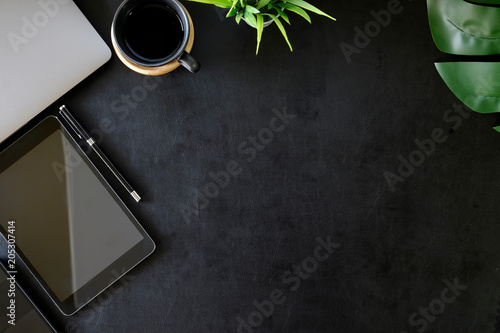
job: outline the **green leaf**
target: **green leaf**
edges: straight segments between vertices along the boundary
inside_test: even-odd
[[[226,14],[226,18],[231,17],[237,13],[240,9],[237,8],[236,5],[237,4],[239,0],[233,0],[232,3],[232,5],[227,15]]]
[[[436,63],[435,66],[444,81],[453,93],[466,105],[473,110],[480,113],[489,113],[500,112],[500,62],[447,62],[445,63]]]
[[[245,12],[248,12],[254,14],[260,13],[260,11],[256,8],[250,5],[246,5],[245,10]]]
[[[273,6],[273,7],[277,12],[283,19],[285,21],[290,25],[290,22],[288,17],[286,13],[282,12],[284,11],[282,10],[278,7],[277,6]]]
[[[268,4],[271,0],[259,0],[257,4],[257,7],[255,8],[260,9]]]
[[[271,17],[274,21],[280,30],[288,45],[291,51],[293,52],[293,49],[290,43],[284,27],[279,19],[274,15],[266,13],[263,13],[263,15],[266,15]]]
[[[239,11],[239,9],[234,7],[233,8],[229,10],[228,15],[227,13],[226,18],[232,17],[232,16],[236,15]]]
[[[469,0],[469,2],[478,4],[483,5],[500,5],[500,0]]]
[[[242,12],[241,10],[236,16],[235,20],[237,24],[239,24],[244,14],[243,10]]]
[[[463,55],[491,55],[500,53],[500,27],[499,23],[500,13],[500,8],[487,6],[475,5],[462,0],[427,0],[428,8],[429,22],[433,38],[436,45],[441,51],[452,54]]]
[[[305,19],[310,23],[311,23],[311,20],[309,15],[301,8],[297,6],[291,4],[285,3],[279,3],[278,6],[283,7],[281,8],[286,9],[295,13],[301,16]]]
[[[335,21],[337,20],[319,9],[310,4],[303,0],[286,0],[287,3],[293,4],[302,8],[323,16],[327,17]]]
[[[247,11],[245,11],[244,16],[244,18],[249,25],[255,28],[257,28],[257,22],[255,16],[251,12]]]
[[[226,18],[231,17],[240,11],[241,9],[236,6],[239,0],[232,0],[232,5],[227,15],[226,14]]]
[[[221,8],[231,8],[232,6],[232,0],[189,0],[189,1],[201,3],[214,5]]]
[[[257,40],[256,55],[258,54],[261,41],[264,27],[263,26],[264,21],[263,16],[262,14],[257,14]]]

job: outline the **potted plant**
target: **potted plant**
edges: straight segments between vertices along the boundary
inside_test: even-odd
[[[292,12],[299,15],[311,23],[311,19],[306,10],[329,18],[335,20],[334,18],[314,6],[303,0],[211,0],[188,0],[191,1],[214,5],[221,8],[225,8],[229,9],[228,13],[226,17],[234,17],[238,25],[243,18],[251,27],[257,28],[257,40],[256,55],[258,53],[264,27],[275,22],[287,43],[291,51],[293,50],[281,19],[290,25],[290,21],[287,12]]]

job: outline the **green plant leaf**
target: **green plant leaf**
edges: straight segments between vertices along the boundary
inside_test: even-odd
[[[473,3],[484,5],[500,5],[500,0],[468,0],[468,2]]]
[[[238,25],[243,17],[244,13],[243,11],[239,11],[237,15],[236,16],[235,20]]]
[[[273,6],[273,7],[277,12],[283,19],[285,21],[290,25],[290,22],[288,17],[286,13],[283,12],[283,10],[276,6]]]
[[[236,7],[237,4],[239,0],[232,0],[232,5],[227,15],[226,14],[226,18],[230,17],[236,14],[241,8]]]
[[[256,55],[258,54],[261,41],[264,27],[263,28],[264,19],[262,14],[257,14],[257,40]]]
[[[189,1],[201,3],[214,5],[221,8],[231,8],[232,6],[232,0],[189,0]]]
[[[280,3],[277,5],[284,9],[286,9],[297,14],[301,16],[305,19],[310,23],[312,23],[311,20],[310,16],[301,8],[297,6],[291,4],[285,3]]]
[[[500,53],[500,23],[498,19],[500,15],[499,0],[427,0],[429,21],[434,42],[441,51],[453,54],[464,55],[485,56]],[[455,94],[457,98],[474,111],[481,113],[500,113],[500,62],[463,62],[447,62],[435,64],[437,71],[451,91]],[[497,122],[493,129],[500,133],[500,127]]]
[[[466,105],[473,110],[480,113],[489,113],[500,112],[500,62],[447,62],[445,63],[436,63],[435,66],[444,81],[453,93]]]
[[[237,14],[240,10],[238,8],[234,7],[232,7],[229,11],[227,15],[226,14],[226,18],[232,17],[233,16]]]
[[[441,51],[452,54],[463,55],[490,55],[500,53],[500,8],[487,6],[475,5],[462,0],[427,0],[429,21],[431,31],[435,44]]]
[[[310,4],[303,0],[286,0],[287,3],[293,4],[302,8],[323,16],[327,17],[335,21],[337,20],[319,9]]]
[[[253,14],[256,14],[261,12],[256,8],[250,5],[246,5],[245,10],[245,12],[249,12]]]
[[[290,43],[284,27],[280,20],[274,15],[266,13],[263,13],[263,15],[266,15],[271,17],[274,21],[280,30],[288,45],[291,51],[293,52],[293,49]]]
[[[257,28],[257,23],[256,18],[253,13],[250,12],[245,10],[244,17],[244,18],[249,25],[255,28]]]
[[[259,0],[257,4],[257,7],[255,8],[260,9],[264,7],[264,6],[268,5],[271,0]]]

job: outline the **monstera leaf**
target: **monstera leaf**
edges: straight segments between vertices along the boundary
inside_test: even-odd
[[[500,5],[500,0],[467,0],[467,2],[478,4],[487,5]]]
[[[500,63],[494,62],[451,62],[447,63],[435,63],[436,67],[440,75],[452,92],[466,105],[470,108],[480,113],[487,113],[500,112]]]
[[[484,56],[500,54],[500,0],[471,0],[476,3],[472,3],[462,0],[427,0],[430,27],[433,38],[437,46],[441,51],[455,55],[464,56]],[[440,75],[452,92],[466,105],[473,110],[480,113],[491,113],[500,112],[500,63],[494,62],[448,62],[435,64]]]
[[[461,0],[427,0],[429,20],[432,36],[438,48],[445,53],[460,55],[491,55],[500,53],[500,7],[494,7],[474,4]],[[500,0],[480,0],[484,3],[496,3],[500,4]]]

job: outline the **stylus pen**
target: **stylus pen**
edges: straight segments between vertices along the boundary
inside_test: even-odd
[[[141,201],[141,197],[139,195],[131,186],[125,179],[112,163],[101,150],[97,145],[95,141],[86,131],[80,124],[71,114],[64,104],[60,108],[60,113],[67,122],[72,126],[79,138],[85,140],[86,142],[93,150],[109,169],[122,185],[137,202]]]

